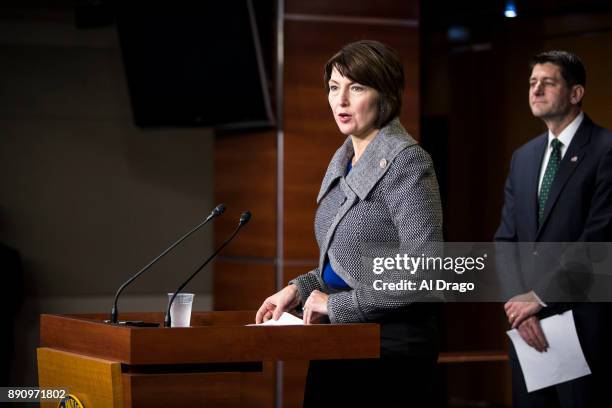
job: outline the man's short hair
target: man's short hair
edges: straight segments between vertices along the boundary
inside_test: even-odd
[[[553,50],[540,53],[532,57],[529,64],[529,73],[531,74],[535,65],[540,64],[551,63],[559,67],[563,78],[569,87],[576,85],[586,86],[586,70],[580,58],[574,54],[570,52],[559,50]]]

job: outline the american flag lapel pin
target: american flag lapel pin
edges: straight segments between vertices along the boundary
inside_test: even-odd
[[[572,156],[574,157],[571,157],[570,161],[574,163],[578,161],[578,157],[576,156]]]

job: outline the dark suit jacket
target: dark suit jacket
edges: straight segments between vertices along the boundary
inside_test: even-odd
[[[585,115],[561,162],[545,207],[543,222],[538,226],[538,213],[537,202],[539,175],[548,139],[547,132],[533,139],[514,152],[505,188],[505,198],[500,225],[495,235],[495,241],[533,243],[533,250],[529,254],[534,258],[538,257],[538,245],[543,246],[542,242],[610,242],[612,237],[612,132],[596,125]],[[573,304],[567,303],[552,303],[540,312],[540,318],[573,308],[578,333],[586,353],[595,359],[603,349],[603,332],[612,322],[607,321],[609,308],[606,304],[586,303]],[[520,290],[527,291],[533,289],[546,302],[546,290],[527,285]],[[532,258],[531,265],[539,265]],[[550,279],[554,280],[559,276],[551,275]],[[541,270],[542,274],[552,271]]]

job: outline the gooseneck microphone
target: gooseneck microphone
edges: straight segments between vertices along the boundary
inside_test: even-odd
[[[175,298],[194,277],[213,259],[221,252],[221,250],[231,242],[243,226],[248,223],[251,218],[251,212],[246,211],[241,214],[238,225],[233,232],[213,253],[185,282],[180,285],[174,293],[170,300],[168,304],[164,322],[164,327],[171,327],[171,319],[170,312],[172,304]]]
[[[112,310],[111,309],[110,323],[115,324],[118,322],[118,312],[117,305],[118,299],[123,290],[146,271],[156,263],[179,244],[210,221],[220,215],[225,211],[225,204],[220,204],[215,207],[207,218],[182,236],[165,250],[120,286],[115,295]]]

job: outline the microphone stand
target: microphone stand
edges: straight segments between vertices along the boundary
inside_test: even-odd
[[[180,291],[222,250],[232,241],[242,227],[249,221],[251,217],[251,213],[247,211],[242,214],[238,225],[231,235],[222,243],[196,271],[192,273],[186,281],[177,288],[170,300],[168,304],[164,322],[164,327],[171,327],[171,319],[170,312],[172,304],[175,298]]]
[[[156,263],[179,244],[214,218],[222,214],[225,210],[225,204],[219,204],[206,219],[186,233],[165,250],[119,287],[115,295],[111,312],[109,323],[114,324],[118,324],[118,310],[117,305],[118,299],[123,290],[146,271]]]

